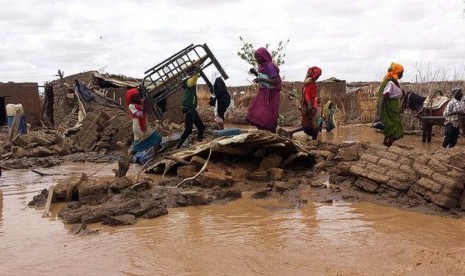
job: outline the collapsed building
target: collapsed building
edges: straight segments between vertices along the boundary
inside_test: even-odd
[[[132,139],[131,121],[128,115],[124,96],[128,88],[138,86],[143,80],[120,75],[104,74],[95,71],[89,71],[67,76],[59,72],[60,78],[45,84],[42,105],[34,104],[35,110],[28,103],[25,109],[31,114],[31,118],[35,118],[35,125],[42,125],[55,134],[32,133],[27,137],[18,138],[6,150],[16,156],[46,156],[58,154],[66,154],[84,151],[104,152],[116,150],[119,141],[128,141]],[[300,82],[285,82],[283,87],[280,104],[280,125],[295,126],[300,123],[300,113],[296,107],[300,99],[300,88],[304,84]],[[151,123],[156,124],[157,130],[163,134],[170,134],[174,131],[180,131],[183,118],[180,105],[182,93],[179,88],[167,98],[162,121],[151,118]],[[340,118],[344,118],[346,109],[351,111],[355,109],[350,97],[346,96],[346,82],[337,80],[326,80],[318,83],[318,93],[324,102],[332,99],[341,112]],[[257,90],[254,85],[237,87],[229,87],[229,91],[235,104],[226,114],[228,123],[247,124],[245,118],[250,100],[254,97]],[[199,113],[206,122],[215,120],[213,108],[207,104],[211,93],[208,84],[200,84],[198,88],[199,100]],[[44,147],[32,151],[17,149],[23,148],[28,144]],[[245,91],[245,93],[236,93],[236,91]],[[39,102],[37,93],[35,102]]]
[[[118,141],[130,140],[132,136],[131,124],[125,108],[124,96],[128,87],[137,85],[137,80],[122,76],[104,75],[91,71],[60,78],[45,85],[44,109],[43,124],[62,132],[67,136],[72,136],[77,150],[89,151],[114,150]]]

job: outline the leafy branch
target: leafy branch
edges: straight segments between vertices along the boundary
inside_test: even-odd
[[[243,60],[254,67],[258,67],[254,57],[254,53],[256,49],[251,43],[247,42],[241,37],[239,37],[240,41],[242,42],[242,46],[236,54]],[[278,67],[285,63],[286,52],[286,48],[290,40],[288,39],[284,42],[280,41],[276,49],[270,51],[270,44],[268,43],[265,44],[265,49],[269,50],[272,57],[273,61]]]

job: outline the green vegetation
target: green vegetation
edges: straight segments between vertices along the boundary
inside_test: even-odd
[[[274,50],[269,48],[271,44],[267,43],[265,44],[265,48],[269,51],[273,59],[273,61],[278,67],[285,63],[286,52],[286,48],[289,42],[288,38],[285,42],[281,41],[278,43],[278,47]],[[256,49],[251,43],[247,42],[241,37],[239,37],[242,43],[242,47],[237,53],[240,58],[248,63],[254,67],[258,67],[257,66],[254,56],[254,52]]]

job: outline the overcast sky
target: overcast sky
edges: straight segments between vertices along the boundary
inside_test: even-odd
[[[464,79],[465,53],[465,18],[463,12],[465,5],[464,0],[396,0],[384,1],[362,0],[355,1],[311,0],[260,1],[256,0],[120,0],[116,1],[82,0],[55,1],[51,0],[0,0],[0,82],[44,82],[56,79],[58,69],[64,71],[65,76],[89,70],[96,70],[139,78],[143,77],[145,71],[190,44],[207,44],[230,77],[226,82],[230,86],[248,84],[250,77],[247,73],[250,66],[238,57],[237,53],[241,46],[239,35],[257,48],[269,43],[271,49],[276,48],[279,41],[291,40],[286,49],[285,64],[281,66],[281,73],[287,81],[302,81],[307,68],[312,65],[319,65],[323,71],[322,79],[334,77],[350,82],[361,81],[378,81],[384,74],[391,61],[403,64],[405,68],[404,81],[414,81],[419,70],[422,74],[441,71],[442,79]],[[206,72],[210,77],[214,72]]]

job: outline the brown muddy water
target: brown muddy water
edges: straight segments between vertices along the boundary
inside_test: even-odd
[[[60,173],[69,175],[40,176],[28,170],[4,171],[0,181],[0,275],[115,275],[465,275],[465,220],[428,215],[366,203],[335,202],[326,204],[310,203],[299,209],[291,208],[275,200],[254,200],[246,193],[242,199],[222,205],[215,205],[170,209],[168,215],[149,220],[139,219],[137,225],[129,226],[109,227],[98,224],[90,225],[90,229],[101,229],[97,235],[77,235],[67,234],[72,225],[64,225],[56,215],[61,207],[54,204],[51,217],[42,218],[43,210],[28,208],[27,203],[41,190],[55,184],[59,179],[77,176],[71,173],[85,172],[90,174],[101,168],[103,164],[81,163],[68,163],[63,166],[40,170],[49,173]],[[362,127],[340,128],[329,135],[325,131],[320,139],[375,141],[382,141],[382,136],[371,129]],[[423,145],[418,136],[407,136],[398,143],[417,147],[427,151],[433,150],[440,145],[442,137],[433,137],[433,144]],[[111,169],[117,166],[113,163],[101,169],[96,175],[113,176]],[[458,146],[463,146],[464,142],[460,137]],[[297,135],[299,139],[305,140],[304,136]],[[133,165],[132,174],[137,170]]]

